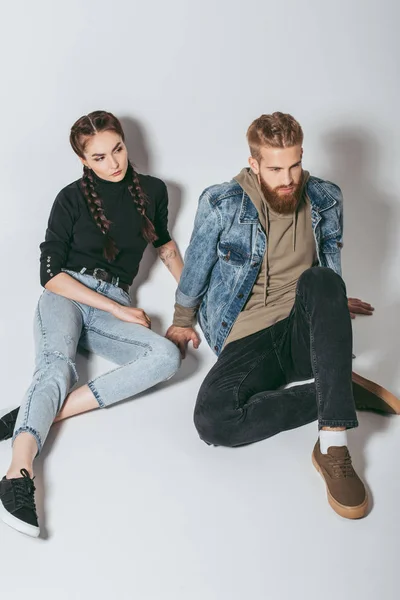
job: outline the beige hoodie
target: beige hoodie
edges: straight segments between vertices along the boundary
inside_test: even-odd
[[[266,201],[260,187],[257,177],[250,169],[244,168],[235,179],[248,195],[257,209],[260,222],[267,236],[266,250],[262,266],[247,303],[234,324],[225,344],[252,334],[272,325],[288,316],[294,304],[297,280],[304,271],[317,263],[317,256],[310,211],[310,204],[306,194],[302,194],[298,207],[294,214],[288,215],[280,215],[271,210]],[[309,176],[309,172],[304,172],[302,184],[303,190]]]

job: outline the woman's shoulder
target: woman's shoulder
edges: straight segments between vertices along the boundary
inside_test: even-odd
[[[146,175],[138,173],[139,182],[144,192],[149,196],[157,196],[160,194],[164,194],[166,189],[166,185],[164,181],[156,177],[150,175]]]
[[[66,211],[77,219],[81,211],[81,206],[83,199],[83,195],[81,189],[81,178],[67,185],[60,190],[56,196],[54,202],[53,201],[52,213],[62,211],[63,214]]]
[[[83,198],[83,195],[81,185],[81,179],[79,179],[73,182],[72,182],[61,189],[56,196],[55,203],[60,204],[79,205]]]
[[[81,196],[82,195],[81,186],[82,179],[81,178],[63,187],[58,194],[58,196],[67,197],[74,197],[79,195]]]

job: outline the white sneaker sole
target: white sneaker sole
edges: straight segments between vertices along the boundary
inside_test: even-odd
[[[0,517],[3,522],[12,528],[28,536],[37,538],[40,533],[39,527],[36,527],[18,519],[8,512],[4,507],[0,500]]]

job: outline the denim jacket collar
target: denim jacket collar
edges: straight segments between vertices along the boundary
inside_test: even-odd
[[[332,207],[337,204],[337,200],[326,190],[326,186],[322,185],[317,179],[311,176],[306,186],[307,194],[310,199],[313,223],[320,221],[320,217],[319,213],[324,211]],[[246,224],[257,223],[258,219],[258,213],[256,208],[247,194],[242,190],[242,200],[239,218],[239,223]],[[236,184],[239,190],[241,190],[239,184]]]

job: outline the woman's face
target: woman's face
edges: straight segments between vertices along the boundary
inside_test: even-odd
[[[109,181],[116,182],[121,181],[125,176],[128,166],[128,156],[127,149],[120,135],[113,131],[104,131],[91,136],[86,144],[84,159],[81,160],[83,164],[93,170],[96,175],[102,179]]]

